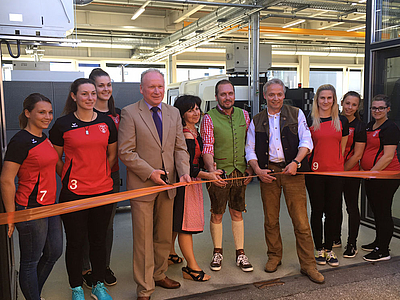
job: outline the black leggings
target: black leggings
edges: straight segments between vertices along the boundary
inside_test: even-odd
[[[346,209],[348,214],[348,243],[351,244],[356,245],[360,224],[360,214],[358,204],[361,179],[357,178],[347,178],[344,180],[343,193],[346,205]]]
[[[340,220],[340,215],[342,196],[341,197],[342,189],[343,179],[339,177],[312,175],[306,175],[306,185],[310,200],[311,208],[311,227],[315,246],[318,251],[324,248],[327,250],[331,250],[336,229]],[[323,242],[323,225],[322,218],[325,213],[325,245]]]
[[[65,255],[67,271],[71,288],[82,286],[83,282],[82,275],[83,253],[83,248],[86,238],[89,238],[89,256],[92,268],[93,279],[95,283],[104,281],[106,266],[106,234],[112,211],[112,204],[102,206],[75,212],[61,215],[66,235],[66,255]],[[71,201],[72,196],[76,200],[92,197],[99,196],[99,195],[78,195],[62,191],[60,195],[60,202]],[[108,194],[110,191],[101,195]]]
[[[400,184],[400,180],[382,179],[365,180],[365,186],[368,202],[374,215],[376,228],[376,236],[375,241],[380,249],[384,251],[388,249],[393,234],[394,226],[392,215],[392,208],[393,198],[396,191]]]

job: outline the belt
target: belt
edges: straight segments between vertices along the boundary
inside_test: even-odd
[[[280,168],[284,169],[286,167],[286,163],[284,162],[280,162],[278,163],[270,161],[269,160],[269,164],[277,166]]]

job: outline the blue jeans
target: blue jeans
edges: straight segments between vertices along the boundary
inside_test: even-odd
[[[27,300],[40,300],[40,296],[42,288],[58,258],[62,255],[63,247],[63,240],[61,220],[58,215],[53,217],[45,218],[36,220],[17,223],[15,224],[19,234],[20,262],[19,281],[22,292],[24,296]],[[16,210],[23,210],[28,208],[16,204]]]

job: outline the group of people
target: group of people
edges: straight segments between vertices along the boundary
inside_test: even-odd
[[[131,190],[180,182],[212,180],[207,186],[211,207],[210,231],[214,248],[210,266],[211,271],[220,271],[223,259],[223,235],[222,220],[228,203],[236,254],[235,264],[245,273],[254,270],[244,250],[244,223],[242,213],[246,212],[245,191],[254,174],[259,178],[264,214],[264,226],[268,260],[264,271],[274,273],[282,263],[282,242],[279,225],[280,199],[283,190],[288,211],[293,224],[301,273],[316,283],[324,283],[324,277],[317,269],[317,264],[339,265],[339,261],[332,248],[341,244],[342,198],[343,193],[349,217],[347,246],[343,256],[349,259],[357,254],[357,239],[360,222],[358,199],[361,180],[353,178],[345,181],[340,177],[321,175],[313,172],[342,172],[350,170],[400,170],[396,150],[400,137],[400,129],[386,116],[390,109],[390,99],[384,95],[376,95],[371,102],[373,121],[365,126],[358,113],[362,98],[355,91],[345,94],[342,101],[343,112],[339,113],[335,88],[328,84],[320,86],[315,94],[311,116],[307,119],[301,109],[284,104],[286,87],[280,79],[271,79],[264,85],[263,93],[268,106],[251,120],[247,111],[234,106],[235,92],[233,84],[227,80],[220,80],[215,87],[216,107],[207,112],[201,120],[201,98],[186,94],[177,98],[173,107],[163,102],[165,87],[163,74],[157,69],[146,70],[141,76],[140,89],[143,99],[120,110],[115,108],[110,77],[102,69],[94,69],[89,79],[79,78],[72,84],[62,116],[56,120],[47,137],[43,132],[54,118],[51,103],[45,96],[35,93],[26,97],[20,119],[21,130],[9,142],[1,177],[2,196],[7,212],[54,204],[56,200],[56,172],[62,181],[59,203],[119,192],[118,156],[127,168],[127,189]],[[195,259],[192,235],[203,232],[205,223],[202,185],[195,184],[131,199],[133,239],[133,273],[139,300],[149,299],[156,286],[170,289],[179,288],[181,284],[165,275],[169,265],[183,263],[175,250],[176,237],[187,265],[182,268],[183,278],[196,281],[206,281],[210,279]],[[112,204],[67,214],[61,216],[66,236],[66,265],[73,300],[84,300],[83,284],[91,288],[93,298],[101,300],[113,299],[104,285],[115,285],[117,281],[109,266],[116,206]],[[63,252],[60,216],[17,223],[21,255],[19,281],[25,299],[40,300],[41,290],[54,264]],[[376,239],[361,248],[371,252],[363,257],[366,261],[390,260],[389,245],[394,228],[391,213],[392,200],[400,182],[393,179],[367,179],[365,183],[367,197],[376,221]],[[312,220],[308,220],[306,189],[309,193]],[[15,224],[8,224],[10,238]],[[18,190],[13,181],[18,175]]]

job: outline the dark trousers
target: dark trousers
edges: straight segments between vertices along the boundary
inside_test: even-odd
[[[109,224],[113,206],[111,204],[107,205],[62,215],[62,219],[66,235],[66,266],[71,288],[83,285],[82,272],[83,250],[85,239],[89,238],[89,256],[92,268],[93,279],[95,283],[104,281],[106,266],[106,233]],[[66,195],[62,192],[60,196],[60,202],[69,201],[70,195]],[[98,195],[91,195],[87,196],[79,195],[75,195],[75,200],[91,197],[100,196]]]
[[[382,179],[365,180],[365,186],[368,202],[374,215],[376,228],[376,236],[375,241],[380,249],[384,251],[388,249],[393,234],[394,226],[392,215],[392,206],[394,194],[399,186],[400,180]]]
[[[315,246],[318,251],[324,248],[327,250],[331,250],[335,233],[338,227],[338,222],[340,222],[340,212],[341,208],[343,179],[339,177],[312,175],[306,175],[306,185],[310,200],[311,208],[311,227]],[[325,245],[323,242],[323,228],[325,226]],[[324,214],[325,216],[325,223],[324,225],[322,220]]]
[[[346,205],[346,209],[348,214],[348,243],[351,244],[356,245],[360,224],[360,215],[358,203],[359,198],[359,194],[361,179],[357,178],[345,178],[343,188],[343,193]]]

